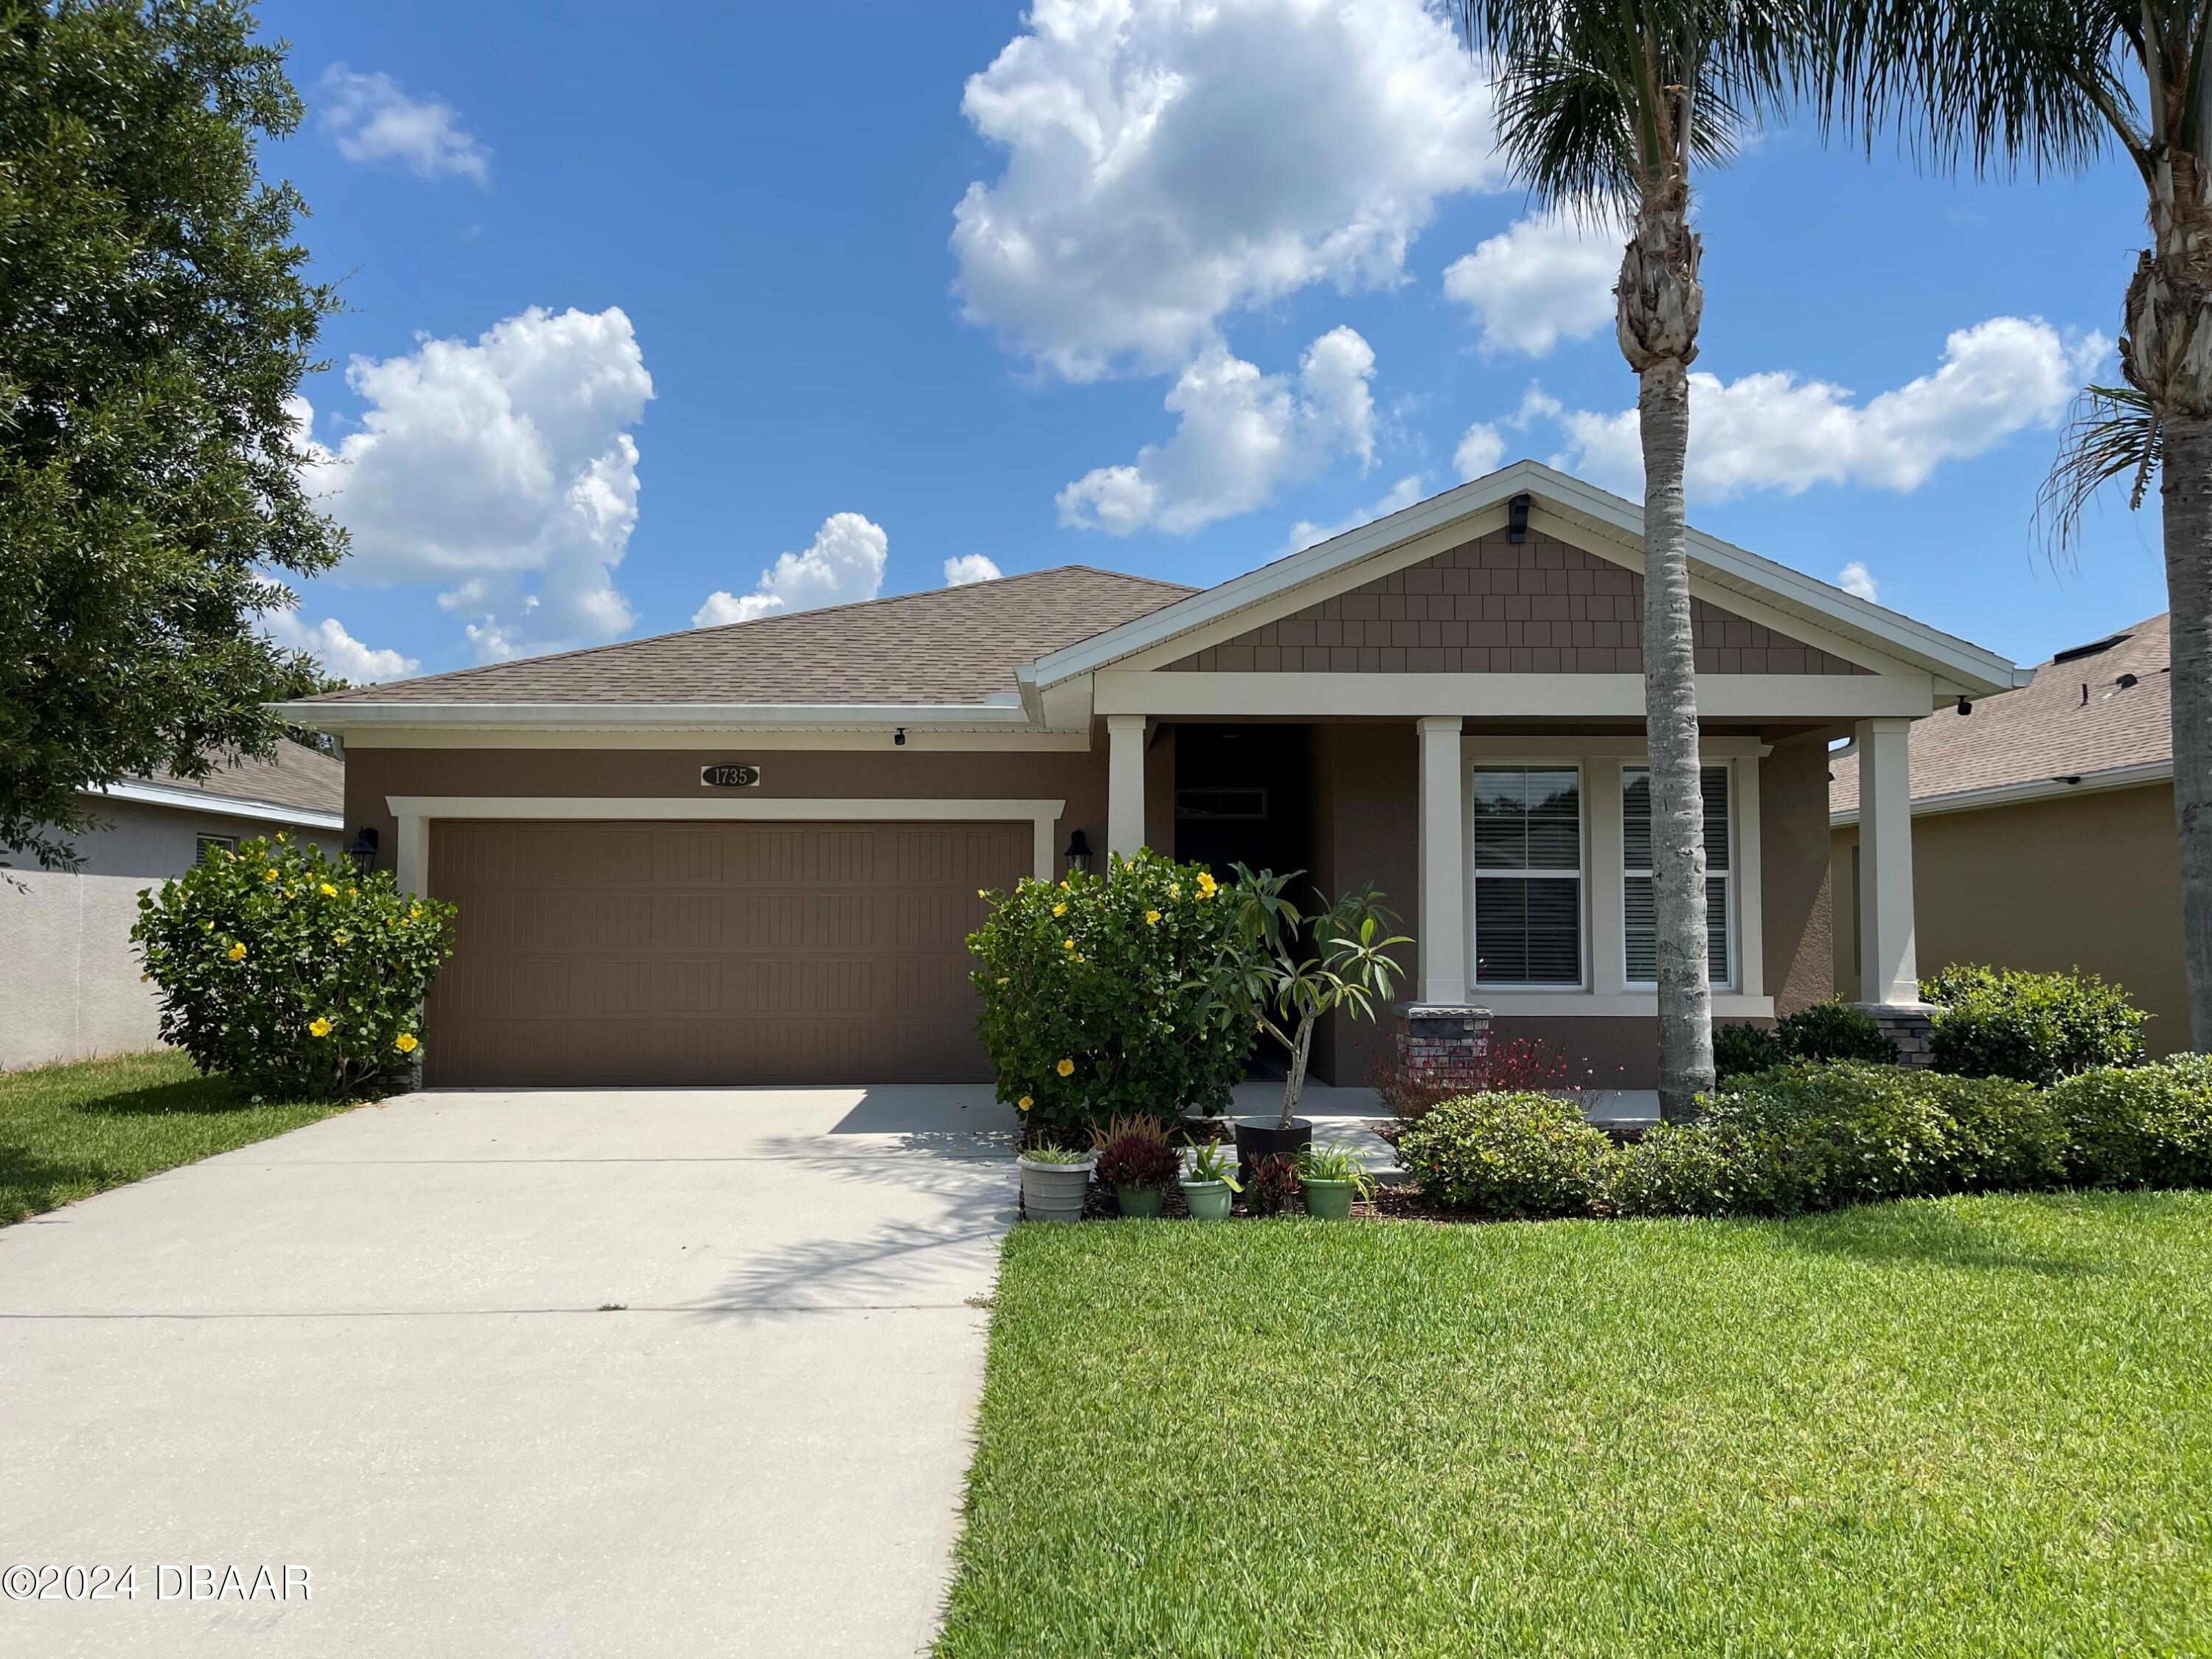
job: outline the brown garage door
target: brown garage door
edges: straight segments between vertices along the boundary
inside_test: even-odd
[[[430,828],[430,890],[459,907],[457,951],[436,980],[428,1013],[426,1080],[434,1085],[684,1085],[979,1080],[989,1074],[973,1029],[976,1010],[963,939],[983,918],[978,888],[1009,886],[1033,864],[1030,824],[442,822]]]

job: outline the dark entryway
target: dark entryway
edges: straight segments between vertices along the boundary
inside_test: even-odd
[[[1257,723],[1247,725],[1177,725],[1175,748],[1175,856],[1181,860],[1205,863],[1224,880],[1237,861],[1257,870],[1310,871],[1313,869],[1310,731],[1302,723]]]

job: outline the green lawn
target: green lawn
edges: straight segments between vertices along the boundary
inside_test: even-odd
[[[1930,1655],[2153,1655],[2212,1653],[2212,1193],[1976,1198],[1871,1207],[1790,1223],[1643,1222],[1492,1225],[1142,1222],[1018,1229],[1006,1245],[960,1566],[941,1643],[942,1654]]]
[[[0,1224],[13,1222],[103,1189],[300,1127],[343,1108],[328,1103],[254,1104],[227,1081],[200,1077],[182,1054],[163,1052],[0,1074]]]

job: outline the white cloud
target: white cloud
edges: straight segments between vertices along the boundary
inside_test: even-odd
[[[345,158],[361,163],[394,160],[421,178],[431,179],[447,174],[467,176],[480,185],[489,184],[489,150],[462,126],[456,111],[441,101],[410,98],[388,74],[354,72],[341,63],[331,64],[320,79],[325,97],[319,119]]]
[[[1728,383],[1705,373],[1691,374],[1691,438],[1686,481],[1690,493],[1708,501],[1767,489],[1794,495],[1821,483],[1905,491],[1916,490],[1942,463],[1978,456],[2022,429],[2054,424],[2087,375],[2111,349],[2108,342],[2094,332],[2070,343],[2042,319],[2000,317],[1952,333],[1937,370],[1856,406],[1847,388],[1781,372],[1754,374]],[[1571,445],[1561,464],[1600,483],[1632,493],[1642,487],[1637,413],[1631,409],[1614,415],[1568,410],[1559,416]]]
[[[1611,227],[1554,210],[1515,222],[1504,234],[1486,240],[1446,270],[1443,287],[1447,297],[1467,306],[1482,328],[1482,344],[1486,352],[1512,351],[1542,358],[1562,340],[1586,338],[1612,324],[1616,309],[1613,294],[1622,254],[1622,234]]]
[[[1506,441],[1496,425],[1477,422],[1468,428],[1455,451],[1454,464],[1462,482],[1474,480],[1498,469],[1504,456]]]
[[[263,613],[263,630],[282,647],[308,652],[331,674],[354,683],[369,683],[398,678],[416,672],[420,661],[392,649],[373,648],[355,639],[335,617],[327,617],[313,628],[302,622],[295,608]]]
[[[1418,473],[1399,480],[1386,494],[1363,509],[1332,524],[1322,525],[1307,520],[1295,523],[1276,557],[1292,554],[1365,526],[1412,505],[1423,498],[1424,479]]]
[[[1375,356],[1364,338],[1346,326],[1316,338],[1303,355],[1295,387],[1287,375],[1266,375],[1218,343],[1207,348],[1182,374],[1165,398],[1165,406],[1180,418],[1176,433],[1164,442],[1142,447],[1133,463],[1098,468],[1061,489],[1057,497],[1061,523],[1124,535],[1145,526],[1181,533],[1262,505],[1284,484],[1310,475],[1338,455],[1350,454],[1371,465],[1374,454],[1374,411],[1370,387]]]
[[[1844,566],[1837,579],[1838,585],[1849,593],[1870,602],[1879,600],[1878,583],[1867,565],[1861,561],[1850,561]]]
[[[946,586],[958,586],[1000,579],[1003,573],[992,559],[980,553],[945,558],[943,563],[943,573]]]
[[[631,626],[631,611],[612,580],[637,517],[639,447],[627,429],[639,420],[653,389],[629,319],[619,308],[556,314],[534,307],[489,329],[474,342],[423,338],[414,353],[387,359],[354,358],[346,381],[368,407],[333,453],[307,439],[310,485],[352,536],[353,552],[335,579],[368,586],[422,580],[451,583],[438,604],[466,620],[466,633],[485,659],[611,639]],[[312,413],[301,404],[302,437]]]
[[[860,514],[842,511],[825,520],[808,548],[800,553],[783,552],[772,567],[763,570],[753,591],[739,597],[724,590],[711,593],[691,619],[695,627],[750,621],[773,613],[800,611],[872,599],[879,592],[887,562],[887,532]]]
[[[1077,380],[1127,369],[1160,373],[1182,368],[1211,343],[1223,315],[1326,281],[1346,291],[1401,281],[1406,252],[1444,195],[1502,187],[1505,174],[1493,154],[1489,76],[1425,0],[1034,0],[1022,33],[966,85],[962,108],[976,131],[1006,152],[997,179],[972,183],[956,210],[952,241],[964,314],[1052,371]]]

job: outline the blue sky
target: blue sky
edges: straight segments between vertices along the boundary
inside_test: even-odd
[[[1417,0],[1224,0],[1218,4],[718,6],[423,5],[284,3],[264,7],[311,111],[301,133],[264,155],[312,204],[305,239],[349,304],[325,336],[333,368],[304,386],[331,509],[354,531],[356,556],[271,626],[355,678],[426,671],[948,581],[1077,562],[1208,584],[1504,458],[1534,454],[1634,495],[1633,387],[1608,326],[1613,247],[1540,214],[1488,152],[1488,89]],[[1955,185],[1789,128],[1701,183],[1708,302],[1693,407],[1692,521],[1831,581],[1856,566],[1885,603],[2028,661],[2165,608],[2154,511],[2098,510],[2071,575],[2039,557],[2030,514],[2072,388],[2114,372],[2104,345],[2140,235],[2140,190],[2120,168],[2043,185]]]

